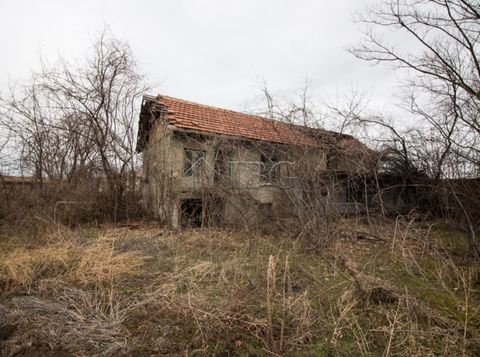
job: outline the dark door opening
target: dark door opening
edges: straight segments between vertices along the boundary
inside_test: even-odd
[[[220,225],[223,221],[225,206],[225,201],[220,197],[213,195],[207,195],[204,199],[196,198],[182,199],[180,206],[180,223],[182,227],[191,227],[214,226]]]
[[[180,218],[182,227],[200,227],[202,223],[202,199],[191,198],[189,199],[185,199],[181,201],[180,210]]]

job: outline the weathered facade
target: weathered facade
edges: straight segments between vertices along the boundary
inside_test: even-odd
[[[358,209],[358,202],[349,206],[347,187],[338,182],[344,182],[344,176],[368,169],[367,148],[351,136],[284,123],[255,116],[203,105],[165,96],[145,96],[142,104],[137,151],[143,152],[143,202],[148,212],[174,227],[183,225],[224,224],[257,224],[274,216],[279,218],[282,212],[288,212],[289,198],[294,197],[301,202],[312,191],[326,203],[322,205],[324,211]]]

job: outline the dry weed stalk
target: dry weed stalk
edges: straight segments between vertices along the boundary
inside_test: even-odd
[[[276,260],[274,256],[270,255],[268,260],[267,271],[267,282],[266,297],[267,319],[268,319],[267,330],[269,344],[272,350],[275,351],[275,344],[273,322],[272,313],[273,315],[273,299],[275,291],[276,269]]]
[[[292,288],[289,254],[285,256],[285,260],[281,277],[277,277],[278,273],[277,268],[278,259],[271,254],[268,261],[267,271],[266,307],[267,317],[266,333],[268,338],[268,348],[271,353],[284,353],[297,345],[301,345],[310,340],[313,334],[312,327],[314,319],[311,313],[310,301],[306,290],[299,293],[295,293]],[[277,286],[277,279],[281,280],[281,286]]]
[[[331,336],[329,342],[335,347],[337,346],[338,342],[342,337],[342,332],[345,326],[345,323],[350,323],[351,321],[348,317],[351,313],[353,309],[358,303],[355,297],[351,291],[345,291],[340,298],[337,305],[338,313],[331,310],[331,316],[334,324]]]

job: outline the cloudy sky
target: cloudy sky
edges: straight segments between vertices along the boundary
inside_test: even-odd
[[[369,91],[373,108],[391,110],[395,101],[392,95],[399,74],[386,66],[374,67],[357,59],[345,50],[361,38],[358,26],[352,22],[353,14],[378,0],[239,0],[235,1],[221,0],[112,0],[52,1],[0,0],[0,47],[2,51],[0,58],[0,92],[4,92],[10,83],[27,78],[39,65],[40,55],[52,62],[60,55],[72,61],[80,61],[99,32],[107,24],[115,36],[128,41],[142,71],[151,82],[158,84],[154,91],[207,104],[242,110],[258,96],[264,80],[272,91],[281,95],[288,95],[303,86],[307,78],[311,83],[311,94],[314,101],[324,98],[332,99],[354,87]]]

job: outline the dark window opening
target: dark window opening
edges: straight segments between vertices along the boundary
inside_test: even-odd
[[[202,223],[202,199],[185,199],[181,201],[180,210],[180,218],[182,227],[201,227]]]
[[[364,193],[363,189],[356,184],[351,182],[348,182],[346,192],[346,201],[349,203],[364,203]]]
[[[232,176],[232,168],[229,162],[233,160],[233,150],[223,150],[221,149],[216,152],[215,158],[214,175],[214,179],[216,182],[225,181],[229,181]]]
[[[260,168],[260,181],[264,183],[270,183],[277,182],[279,178],[279,166],[275,164],[279,163],[278,157],[274,156],[269,156],[262,154],[260,159],[261,163]]]
[[[337,155],[338,157],[337,153],[332,150],[326,153],[326,168],[330,170],[331,170],[335,169],[337,160],[338,160]]]
[[[351,179],[347,180],[346,187],[346,203],[357,203],[370,205],[373,192],[372,187],[366,183],[362,180]]]
[[[193,176],[199,174],[203,170],[205,161],[205,151],[201,150],[185,149],[184,175],[188,177]]]

